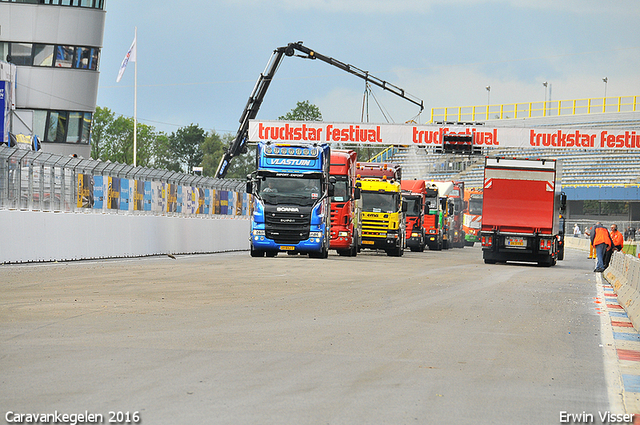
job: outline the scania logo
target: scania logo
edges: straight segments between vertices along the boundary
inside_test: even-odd
[[[296,207],[277,207],[277,211],[280,212],[299,212],[299,209]]]
[[[293,219],[281,219],[280,221],[283,223],[293,223],[296,221]]]

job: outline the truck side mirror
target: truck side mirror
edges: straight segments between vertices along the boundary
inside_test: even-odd
[[[335,193],[335,187],[334,183],[330,182],[329,181],[328,190],[328,195],[329,197],[333,197]]]
[[[560,196],[561,208],[563,210],[565,210],[566,206],[567,198],[566,193],[562,192],[561,192]]]
[[[252,181],[248,180],[246,184],[246,192],[251,194],[253,191],[253,185]]]
[[[453,215],[455,211],[454,210],[454,206],[453,204],[449,204],[448,209],[448,213],[449,215]]]
[[[408,205],[406,201],[402,200],[402,212],[405,213],[408,211]]]
[[[361,195],[361,191],[360,187],[355,187],[354,190],[354,199],[356,200],[360,199]]]

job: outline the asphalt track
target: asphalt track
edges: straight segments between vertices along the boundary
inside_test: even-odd
[[[561,412],[594,414],[617,408],[609,395],[621,392],[607,376],[600,317],[593,300],[597,293],[593,264],[582,251],[567,250],[565,260],[550,268],[523,264],[484,265],[479,247],[437,252],[407,253],[400,259],[369,251],[353,259],[332,254],[325,260],[279,254],[277,258],[251,258],[247,252],[206,255],[0,266],[0,410],[4,422],[26,413],[99,414],[109,423],[109,412],[138,413],[142,424],[427,424],[458,423],[489,424],[558,424]]]

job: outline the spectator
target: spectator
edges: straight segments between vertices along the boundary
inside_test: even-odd
[[[575,238],[579,238],[581,234],[581,231],[579,225],[576,223],[574,226],[573,233]]]
[[[616,223],[611,225],[611,230],[610,234],[612,242],[612,249],[608,251],[605,256],[604,266],[605,270],[609,265],[610,260],[613,252],[616,251],[622,251],[624,243],[624,238],[620,231],[619,233]]]
[[[588,259],[592,259],[596,258],[595,253],[595,249],[592,243],[590,241],[590,249]],[[585,228],[584,232],[586,237],[590,239],[591,231],[591,230],[589,227],[585,226]]]
[[[606,253],[612,248],[613,244],[609,232],[606,227],[603,226],[601,222],[597,222],[591,230],[590,240],[596,251],[596,267],[593,271],[601,273],[605,270],[605,266],[604,262]]]

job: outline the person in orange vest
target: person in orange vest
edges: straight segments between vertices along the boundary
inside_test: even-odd
[[[618,229],[616,224],[612,224],[611,226],[611,230],[610,234],[613,244],[614,249],[621,252],[624,245],[624,236]]]
[[[597,222],[591,230],[591,234],[590,238],[591,244],[596,248],[596,267],[593,272],[602,272],[605,270],[605,266],[604,262],[606,253],[612,248],[613,244],[611,237],[607,228],[603,226],[601,222]]]
[[[612,243],[612,249],[608,251],[605,256],[604,266],[606,270],[609,265],[610,260],[612,256],[613,251],[622,251],[624,243],[624,235],[620,232],[619,232],[616,224],[612,224],[610,228],[611,228],[610,235]]]

